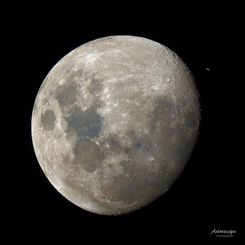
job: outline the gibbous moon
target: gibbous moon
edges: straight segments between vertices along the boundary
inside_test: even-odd
[[[45,79],[37,95],[32,114],[32,138],[35,152],[41,168],[54,187],[67,199],[81,208],[94,213],[108,215],[117,215],[134,211],[150,203],[166,192],[176,179],[184,167],[191,153],[198,131],[200,114],[199,109],[198,93],[191,75],[188,69],[178,56],[166,47],[156,42],[144,38],[132,36],[110,36],[89,42],[71,51],[54,66]]]

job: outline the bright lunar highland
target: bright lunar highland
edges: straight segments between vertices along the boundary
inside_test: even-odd
[[[145,38],[130,36],[110,36],[89,42],[71,51],[54,66],[45,79],[36,97],[32,115],[32,138],[35,152],[39,163],[44,173],[55,188],[67,199],[81,208],[94,213],[108,215],[116,215],[130,212],[138,209],[150,203],[167,191],[182,171],[192,151],[198,132],[200,118],[198,92],[192,77],[187,67],[176,54],[163,45]]]

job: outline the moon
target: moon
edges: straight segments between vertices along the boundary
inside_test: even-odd
[[[98,214],[109,215],[118,215],[131,212],[147,205],[166,192],[178,177],[186,164],[195,144],[198,133],[200,115],[198,93],[192,75],[186,66],[176,54],[166,47],[156,42],[145,38],[133,36],[110,36],[92,41],[82,45],[72,51],[62,58],[50,71],[43,82],[39,90],[33,107],[31,128],[34,149],[39,163],[45,175],[55,188],[69,201],[85,210]]]

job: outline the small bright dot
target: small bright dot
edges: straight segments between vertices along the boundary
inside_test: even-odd
[[[155,158],[151,156],[147,159],[150,161],[153,161],[154,159]]]

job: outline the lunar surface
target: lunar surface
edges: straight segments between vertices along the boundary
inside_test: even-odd
[[[54,66],[45,79],[37,95],[32,114],[32,136],[35,153],[43,171],[54,187],[67,199],[81,208],[94,213],[108,215],[116,215],[130,212],[138,209],[148,204],[166,192],[176,179],[184,167],[192,151],[197,136],[200,116],[198,94],[192,77],[188,69],[178,56],[166,47],[158,43],[145,38],[130,36],[112,36],[94,40],[79,47],[69,53]]]

